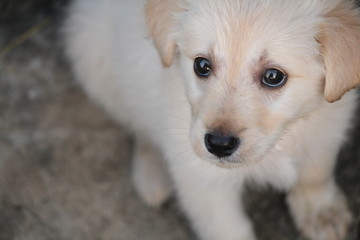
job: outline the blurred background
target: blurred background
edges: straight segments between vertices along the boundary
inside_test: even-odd
[[[65,16],[66,7],[70,1],[64,0],[0,0],[0,240],[188,240],[196,239],[189,228],[175,200],[171,200],[159,209],[148,208],[135,194],[130,181],[130,160],[132,152],[132,136],[114,122],[97,106],[88,100],[74,80],[66,60],[62,54],[62,44],[60,32],[61,23]],[[304,240],[295,229],[286,207],[284,194],[268,189],[249,189],[245,195],[245,203],[249,214],[255,223],[255,228],[260,240]],[[358,240],[360,218],[360,110],[348,140],[340,153],[336,173],[337,181],[346,195],[355,218],[348,240]]]

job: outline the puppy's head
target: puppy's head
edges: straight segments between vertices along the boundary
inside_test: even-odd
[[[146,7],[149,30],[165,66],[176,64],[180,67],[184,75],[187,96],[192,110],[192,126],[190,135],[194,151],[202,158],[224,167],[230,167],[258,161],[275,145],[289,124],[315,110],[326,101],[331,102],[339,100],[343,94],[360,83],[360,15],[351,2],[339,0],[310,0],[298,1],[278,0],[274,1],[250,0],[149,0]]]

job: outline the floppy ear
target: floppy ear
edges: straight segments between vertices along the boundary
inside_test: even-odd
[[[321,27],[320,34],[318,39],[322,47],[322,53],[326,70],[325,90],[324,91],[325,97],[328,102],[333,102],[339,100],[346,92],[360,84],[360,15],[358,10],[354,7],[352,3],[343,3],[325,16],[324,23]]]
[[[174,39],[172,37],[172,31],[174,28],[176,21],[174,17],[175,13],[180,11],[179,0],[148,0],[145,7],[145,12],[147,24],[149,32],[160,55],[162,62],[165,67],[169,67],[173,60],[175,52],[176,47]]]

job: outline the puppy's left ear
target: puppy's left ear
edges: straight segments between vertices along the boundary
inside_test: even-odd
[[[348,3],[342,3],[326,15],[319,34],[318,39],[322,47],[322,53],[326,70],[325,90],[324,91],[325,97],[328,102],[334,102],[340,99],[346,92],[360,84],[360,14],[358,9],[356,9],[350,0]]]
[[[172,63],[174,57],[176,46],[175,41],[172,35],[174,29],[176,25],[176,20],[174,16],[177,12],[181,11],[181,7],[179,5],[181,0],[148,0],[145,7],[145,12],[148,29],[161,58],[162,62],[165,67],[169,67]]]

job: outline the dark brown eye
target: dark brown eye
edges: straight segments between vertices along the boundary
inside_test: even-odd
[[[278,69],[272,68],[268,68],[264,73],[262,79],[262,84],[268,87],[273,88],[278,88],[282,86],[286,83],[287,79],[287,75],[285,73]]]
[[[211,68],[211,64],[209,60],[205,58],[201,57],[199,57],[195,59],[194,64],[194,71],[198,77],[202,78],[206,78],[210,76],[212,71]]]

